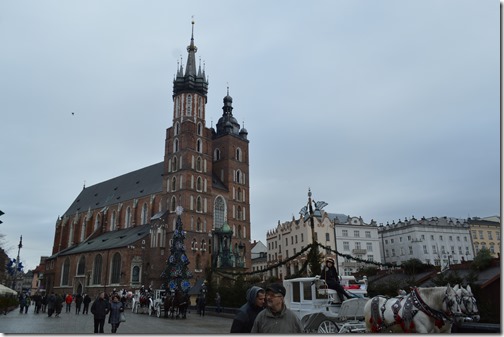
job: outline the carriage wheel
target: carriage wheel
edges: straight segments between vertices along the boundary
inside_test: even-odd
[[[317,331],[317,333],[338,333],[338,329],[336,324],[333,322],[329,320],[323,320],[319,325]]]

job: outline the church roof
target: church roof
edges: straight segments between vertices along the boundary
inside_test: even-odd
[[[162,176],[164,163],[162,162],[119,176],[103,182],[84,188],[71,205],[64,215],[71,216],[77,213],[85,212],[89,209],[101,208],[121,202],[161,192],[162,190]]]
[[[132,244],[148,235],[150,228],[150,224],[139,226],[130,228],[107,232],[97,237],[83,241],[83,242],[76,246],[59,253],[59,256],[69,255],[97,251],[103,251],[115,248],[125,247]]]

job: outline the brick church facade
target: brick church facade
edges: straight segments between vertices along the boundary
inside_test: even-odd
[[[236,272],[250,270],[250,255],[249,150],[248,132],[239,125],[233,114],[232,99],[228,92],[223,101],[223,112],[215,128],[206,126],[206,109],[208,82],[204,69],[195,64],[194,23],[185,68],[179,66],[173,84],[173,107],[172,124],[166,130],[165,152],[163,161],[91,186],[85,187],[62,216],[56,222],[52,255],[45,261],[42,283],[47,291],[96,294],[102,291],[110,292],[113,288],[138,290],[142,285],[160,288],[164,280],[160,278],[169,257],[177,215],[174,210],[180,205],[183,209],[182,217],[183,228],[186,232],[185,249],[190,262],[188,266],[193,275],[192,286],[206,278],[207,271],[224,269]]]

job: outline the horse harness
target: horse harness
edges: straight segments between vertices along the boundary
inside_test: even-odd
[[[404,332],[411,332],[415,326],[413,320],[415,316],[420,310],[428,316],[434,318],[436,327],[440,328],[445,324],[444,320],[452,321],[452,314],[450,308],[452,304],[446,295],[442,302],[448,301],[448,315],[441,311],[432,308],[427,305],[420,296],[417,287],[414,287],[409,295],[396,298],[396,300],[391,307],[394,320],[387,324],[384,321],[384,314],[386,310],[386,305],[388,301],[393,299],[385,297],[385,301],[379,309],[379,301],[381,297],[379,296],[374,297],[371,301],[371,317],[369,321],[371,325],[371,332],[379,332],[396,324],[400,325]],[[402,317],[398,314],[402,307],[401,303],[404,299]]]

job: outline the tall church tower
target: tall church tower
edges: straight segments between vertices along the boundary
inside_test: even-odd
[[[185,246],[190,263],[189,267],[195,278],[205,278],[205,268],[212,267],[250,268],[250,225],[249,182],[248,178],[249,168],[247,131],[239,126],[232,114],[232,98],[228,94],[224,99],[223,115],[217,124],[217,130],[206,127],[206,110],[208,82],[204,69],[196,65],[196,56],[197,48],[194,43],[194,22],[192,22],[192,31],[185,71],[181,63],[178,67],[173,84],[173,113],[172,124],[166,132],[163,183],[166,206],[169,212],[167,219],[167,240],[172,238],[177,216],[175,210],[177,206],[182,206],[184,210],[181,216],[184,230],[187,232]],[[225,241],[219,235],[224,227],[227,230]],[[223,255],[229,256],[229,263],[222,265]]]

